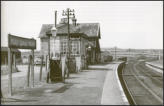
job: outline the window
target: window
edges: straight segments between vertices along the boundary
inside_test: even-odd
[[[79,54],[80,50],[79,45],[79,41],[72,41],[71,44],[71,54],[74,55],[75,55]]]
[[[62,40],[61,43],[61,54],[67,54],[68,50],[67,44],[67,40]]]
[[[80,50],[79,45],[80,47],[79,43],[81,42],[77,41],[72,41],[70,42],[71,44],[70,43],[71,47],[70,45],[71,55],[76,55],[80,53]],[[67,54],[68,53],[68,49],[67,42],[68,44],[67,40],[62,40],[61,43],[61,54]]]

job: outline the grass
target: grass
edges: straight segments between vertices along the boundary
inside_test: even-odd
[[[8,73],[8,66],[4,65],[1,65],[1,75],[7,75]],[[18,72],[20,71],[16,68],[12,67],[12,71],[13,73]]]
[[[27,73],[27,65],[21,65],[21,68],[17,68],[22,72],[18,73],[13,74],[12,81],[12,88],[14,95],[17,91],[18,92],[27,88],[27,78],[26,74],[24,75],[26,76],[22,76],[14,77],[14,75],[18,74],[22,74],[23,71],[23,73]],[[43,67],[42,74],[42,81],[39,81],[39,78],[40,74],[39,75],[40,68],[39,66],[33,66],[35,67],[34,72],[35,70],[34,79],[35,86],[41,86],[39,85],[46,82],[46,77],[47,75],[45,71],[45,67]],[[8,79],[1,79],[1,86],[2,94],[5,96],[7,96],[8,92]],[[5,66],[1,67],[1,74],[2,72],[2,68],[5,73],[8,72]],[[30,79],[30,83],[31,85],[31,81]],[[2,77],[2,74],[1,75]]]

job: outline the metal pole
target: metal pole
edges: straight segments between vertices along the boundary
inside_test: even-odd
[[[56,28],[57,20],[57,11],[55,11],[55,26]]]
[[[9,96],[12,96],[12,71],[11,58],[11,48],[8,48],[8,67],[9,75],[8,76],[9,80],[8,78],[9,82],[8,84],[9,90]]]

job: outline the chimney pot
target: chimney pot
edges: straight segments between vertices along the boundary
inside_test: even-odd
[[[77,19],[73,18],[72,21],[72,23],[75,27],[76,25],[76,23]]]

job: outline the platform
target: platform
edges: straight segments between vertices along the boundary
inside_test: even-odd
[[[117,75],[117,70],[116,72],[119,62],[114,62],[116,63],[91,65],[87,70],[82,70],[81,72],[75,73],[71,73],[69,78],[65,79],[65,83],[53,83],[48,84],[45,82],[44,75],[42,83],[39,80],[39,72],[38,75],[39,69],[40,68],[36,68],[35,79],[35,83],[36,83],[34,88],[26,88],[26,83],[26,79],[21,72],[17,73],[17,74],[21,74],[22,77],[19,76],[15,74],[13,78],[13,95],[9,100],[5,99],[3,104],[10,105],[40,105],[40,104],[45,105],[106,105],[124,105],[128,104],[128,102],[125,96],[121,86]],[[8,80],[4,78],[2,84],[3,82],[2,87],[7,90],[7,82]],[[23,70],[24,74],[26,74],[26,70]]]
[[[151,68],[151,69],[155,70],[155,71],[160,73],[163,74],[163,66],[159,64],[156,64],[152,62],[145,62],[147,67]]]
[[[119,81],[119,79],[117,74],[117,70],[118,66],[120,63],[121,62],[115,62],[111,64],[106,65],[108,66],[105,66],[109,68],[109,71],[107,73],[106,78],[105,80],[102,94],[101,105],[129,105],[128,101],[125,95],[121,85]]]

